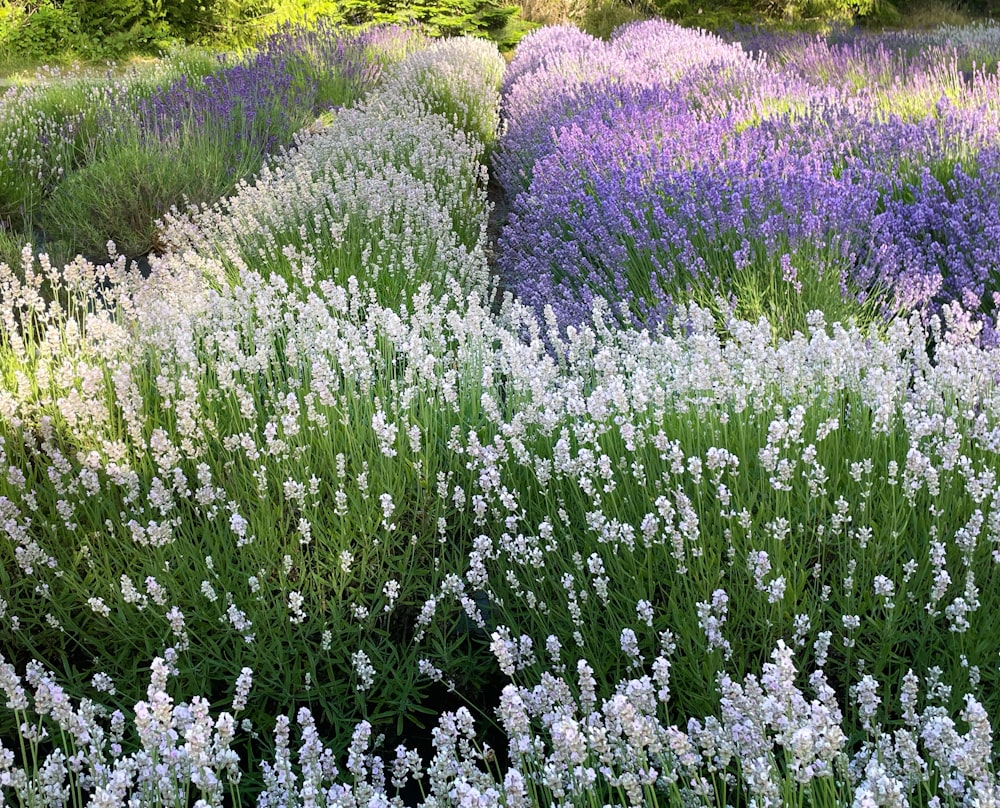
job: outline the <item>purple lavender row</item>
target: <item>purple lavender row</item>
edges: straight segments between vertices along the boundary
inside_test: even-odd
[[[205,77],[197,86],[183,78],[139,104],[136,114],[139,131],[144,141],[170,143],[179,137],[193,133],[217,132],[238,148],[266,154],[288,140],[293,132],[304,124],[314,105],[315,87],[295,80],[285,57],[270,51],[263,51],[245,63],[225,66],[216,74]]]
[[[891,31],[875,35],[856,29],[835,30],[829,34],[782,33],[756,28],[737,28],[725,34],[726,40],[737,41],[749,52],[765,56],[768,60],[809,81],[854,83],[858,86],[876,84],[888,85],[936,71],[941,65],[954,64],[966,79],[977,70],[995,74],[1000,55],[1000,28],[995,26],[973,25],[960,28],[944,26],[932,31]]]
[[[113,152],[137,137],[149,147],[180,146],[185,138],[213,138],[224,147],[228,170],[251,167],[265,155],[290,142],[295,131],[329,108],[354,102],[378,84],[384,67],[418,47],[423,40],[414,29],[400,26],[378,26],[353,34],[331,24],[320,23],[314,27],[288,26],[275,33],[246,59],[223,58],[218,70],[206,76],[174,66],[180,77],[156,88],[140,77],[112,78],[94,84],[74,76],[46,70],[63,85],[77,88],[53,95],[46,80],[26,87],[13,87],[0,96],[0,143],[6,159],[0,162],[0,227],[15,231],[37,220],[40,206],[70,173]]]
[[[729,279],[746,272],[778,272],[790,293],[801,293],[800,270],[809,268],[813,277],[834,279],[844,301],[866,305],[878,294],[883,315],[913,309],[932,314],[954,300],[983,323],[983,340],[993,343],[1000,267],[997,96],[983,90],[995,80],[983,74],[949,100],[954,65],[925,63],[923,97],[931,97],[937,75],[937,100],[928,116],[904,118],[885,113],[885,96],[867,88],[806,88],[798,77],[765,68],[760,62],[739,54],[707,71],[696,57],[677,57],[685,46],[696,47],[690,34],[659,24],[646,24],[652,31],[626,30],[605,51],[585,40],[573,51],[573,33],[561,33],[556,43],[514,59],[508,88],[507,133],[498,153],[498,167],[513,201],[511,219],[501,239],[500,269],[521,299],[540,309],[550,303],[563,326],[588,320],[594,295],[608,297],[626,324],[652,327],[670,318],[676,299],[695,285],[727,295]],[[627,64],[630,52],[638,65],[633,75],[645,77],[630,83],[608,74],[607,64]],[[583,81],[588,58],[594,61],[596,80]],[[630,51],[619,42],[637,33],[644,34]],[[577,91],[569,100],[556,89],[569,86]],[[540,110],[532,117],[528,99],[538,99]],[[725,95],[725,102],[699,100]],[[657,65],[666,66],[657,82]]]
[[[217,131],[241,150],[267,154],[291,141],[292,134],[325,110],[358,99],[377,84],[385,63],[378,55],[405,51],[419,35],[399,26],[375,28],[352,36],[332,25],[322,23],[315,28],[285,27],[262,43],[249,59],[235,62],[223,56],[221,70],[195,84],[184,78],[153,94],[137,106],[137,121],[142,137],[169,143],[183,132]]]
[[[593,107],[596,98],[609,98],[609,104],[627,104],[632,96],[652,87],[670,85],[695,67],[719,70],[744,67],[748,61],[740,49],[702,32],[684,29],[663,21],[636,23],[623,28],[609,45],[571,26],[546,27],[524,38],[507,72],[503,89],[502,113],[506,134],[493,163],[499,180],[512,195],[529,187],[535,161],[552,149],[555,130],[574,116]]]

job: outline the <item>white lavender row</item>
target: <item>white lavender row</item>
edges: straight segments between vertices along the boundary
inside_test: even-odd
[[[475,121],[482,125],[499,73],[456,69],[463,59],[490,63],[481,43],[464,40],[437,47],[443,80],[434,74],[434,58],[403,66],[388,88],[360,109],[344,111],[225,205],[173,223],[176,249],[153,261],[148,280],[119,262],[97,268],[81,260],[59,270],[25,252],[22,272],[0,267],[3,310],[2,459],[5,569],[11,578],[0,617],[18,641],[19,663],[74,654],[79,687],[97,676],[113,705],[128,710],[141,695],[139,669],[169,647],[184,690],[220,696],[232,691],[244,667],[257,675],[243,716],[262,728],[283,705],[320,705],[343,750],[354,722],[365,716],[386,724],[417,714],[431,685],[416,663],[420,656],[473,682],[491,667],[488,655],[471,658],[467,633],[455,633],[459,608],[430,628],[434,650],[413,648],[414,620],[423,602],[463,568],[464,515],[435,493],[448,481],[469,476],[441,464],[451,434],[481,420],[479,392],[463,380],[481,364],[477,326],[452,313],[490,299],[483,243],[486,209],[479,140],[427,106],[456,98],[484,97]]]
[[[398,782],[424,771],[429,805],[604,803],[650,805],[682,797],[710,803],[720,789],[768,805],[805,790],[836,804],[894,794],[894,798],[985,799],[998,788],[987,762],[993,742],[986,712],[995,701],[997,634],[992,624],[997,526],[995,458],[1000,417],[992,357],[966,340],[944,341],[934,366],[922,358],[927,335],[918,327],[898,326],[883,346],[857,331],[814,322],[813,334],[773,346],[769,326],[733,323],[734,342],[720,342],[707,312],[687,312],[687,335],[672,339],[585,329],[563,345],[563,366],[553,360],[540,337],[526,342],[511,331],[533,332],[531,313],[512,309],[502,329],[479,307],[458,317],[445,306],[419,311],[408,328],[385,309],[375,312],[413,376],[399,380],[399,394],[416,401],[438,379],[437,407],[472,420],[462,382],[504,378],[503,388],[477,388],[479,427],[451,433],[446,475],[435,505],[454,549],[456,528],[477,536],[463,577],[441,574],[415,624],[431,633],[451,602],[483,617],[469,593],[482,588],[492,596],[492,649],[500,672],[515,679],[498,705],[512,763],[502,775],[490,767],[466,711],[442,716],[433,759],[426,768],[414,749],[378,763],[371,721],[357,726],[343,776],[336,773],[340,751],[324,754],[314,722],[332,706],[298,692],[314,709],[298,711],[301,751],[294,757],[286,722],[280,720],[261,805],[306,805],[319,793],[355,805],[392,797]],[[183,624],[137,715],[143,749],[116,757],[113,717],[101,736],[86,722],[57,713],[84,750],[108,737],[110,745],[86,758],[124,771],[114,777],[122,796],[155,789],[198,796],[217,805],[220,791],[210,775],[232,782],[232,719],[209,718],[197,699],[175,706],[165,690],[166,672],[203,644],[193,624]],[[416,460],[399,407],[386,406],[371,425],[382,452]],[[350,648],[358,686],[375,696],[391,674],[370,644]],[[136,617],[166,609],[157,600],[175,578],[159,573],[154,581],[121,590]],[[267,540],[259,517],[227,514],[238,550],[227,565]],[[267,680],[260,669],[235,675],[229,714],[238,717]],[[291,597],[267,618],[305,628],[314,620],[309,603]],[[430,658],[429,632],[412,640],[427,653],[418,671],[445,680],[459,673]],[[31,782],[32,787],[73,785],[58,757]],[[353,369],[362,391],[380,391],[376,358]],[[207,566],[199,590],[219,592],[222,556]],[[403,518],[396,497],[377,506],[379,520]],[[259,456],[270,466],[301,443],[282,449],[271,444]],[[5,684],[15,709],[27,709],[7,668]],[[175,760],[169,772],[146,773],[142,760]],[[329,542],[331,526],[313,519],[313,541]],[[361,607],[392,606],[391,585]],[[124,608],[94,592],[90,610]],[[259,618],[231,630],[263,632],[267,621]],[[240,461],[212,484],[225,489]],[[356,528],[360,504],[346,487]],[[238,609],[243,602],[236,587],[225,589]],[[363,335],[344,333],[344,352]],[[94,687],[112,688],[106,677],[95,676]],[[373,524],[373,539],[393,533]],[[349,561],[372,563],[370,551]]]
[[[192,215],[169,217],[162,237],[177,251],[193,250],[205,256],[221,255],[232,266],[265,266],[282,273],[294,285],[330,281],[343,285],[351,278],[387,306],[404,300],[428,282],[436,294],[458,283],[463,290],[485,292],[488,280],[482,255],[485,184],[480,159],[497,126],[497,93],[503,62],[496,50],[472,39],[441,42],[407,58],[390,73],[385,90],[357,108],[339,112],[334,125],[303,136],[297,145],[229,199]],[[311,266],[304,275],[288,265],[290,251],[308,256]]]

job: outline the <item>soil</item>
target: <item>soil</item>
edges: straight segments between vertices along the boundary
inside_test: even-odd
[[[503,296],[508,290],[501,277],[497,266],[498,244],[501,233],[508,221],[510,212],[509,200],[506,192],[491,170],[487,189],[487,196],[490,208],[487,224],[487,234],[486,257],[492,275],[500,280],[496,288],[496,292],[493,302],[493,309],[495,314],[499,309]]]

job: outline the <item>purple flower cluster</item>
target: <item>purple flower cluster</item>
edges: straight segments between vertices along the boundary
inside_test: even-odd
[[[374,28],[358,34],[347,33],[331,24],[320,24],[314,27],[286,26],[263,42],[249,58],[236,61],[222,56],[220,70],[196,82],[183,77],[140,102],[136,115],[142,138],[169,144],[190,135],[216,134],[242,153],[267,154],[290,142],[293,134],[324,110],[356,101],[378,83],[387,58],[413,47],[420,35],[398,26]]]
[[[904,188],[904,193],[885,202],[885,210],[872,221],[871,236],[873,248],[871,271],[894,278],[897,297],[901,305],[911,308],[925,307],[930,301],[932,310],[954,300],[968,311],[982,313],[986,340],[993,345],[998,341],[994,326],[1000,299],[1000,192],[996,178],[1000,175],[1000,152],[993,148],[981,153],[973,172],[967,174],[960,164],[955,166],[951,177],[942,179],[928,167],[923,168],[918,179]]]
[[[172,143],[189,135],[216,132],[225,140],[239,143],[240,148],[267,153],[290,138],[291,133],[304,124],[313,107],[314,89],[297,82],[285,56],[267,48],[245,62],[223,66],[218,72],[194,83],[183,77],[168,87],[151,95],[139,104],[137,114],[139,129],[144,140],[163,143]]]
[[[555,26],[541,29],[523,39],[504,79],[502,109],[506,135],[498,150],[494,164],[499,180],[511,192],[528,189],[535,162],[554,147],[556,131],[568,120],[593,110],[596,102],[612,107],[628,103],[631,97],[653,87],[670,87],[695,68],[729,75],[730,68],[744,66],[747,61],[740,50],[702,32],[684,29],[669,22],[639,22],[622,28],[612,42],[606,44],[571,26]]]
[[[959,28],[944,26],[932,31],[895,31],[873,34],[854,28],[835,29],[826,35],[781,33],[758,28],[736,28],[724,35],[727,40],[739,42],[749,52],[762,55],[791,73],[795,73],[812,82],[852,83],[859,87],[880,84],[887,87],[899,82],[910,82],[931,75],[949,72],[967,78],[977,71],[995,72],[1000,56],[1000,30],[995,26],[973,26]]]
[[[734,276],[768,272],[784,279],[787,294],[801,293],[800,268],[809,266],[813,278],[831,278],[843,301],[865,303],[877,292],[885,315],[903,309],[934,313],[953,300],[982,319],[985,339],[991,342],[1000,278],[998,135],[995,110],[977,102],[975,83],[953,103],[940,85],[930,115],[912,118],[885,113],[885,99],[871,88],[807,87],[801,77],[775,71],[738,50],[706,47],[689,32],[661,22],[627,27],[605,48],[570,32],[550,31],[543,48],[515,56],[506,96],[507,131],[497,156],[498,172],[512,200],[510,220],[501,237],[500,269],[519,298],[540,310],[549,304],[564,327],[589,319],[595,295],[607,298],[623,324],[653,327],[669,319],[676,303],[695,285],[727,298]],[[874,63],[898,58],[887,48],[870,47]],[[702,48],[704,60],[685,51]],[[922,81],[936,74],[930,63]]]

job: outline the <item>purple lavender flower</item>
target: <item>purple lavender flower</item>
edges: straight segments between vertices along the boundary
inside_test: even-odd
[[[822,278],[833,272],[844,299],[865,302],[874,294],[887,294],[886,314],[903,308],[933,315],[952,301],[977,314],[991,335],[1000,285],[1000,238],[997,182],[998,107],[984,90],[990,77],[963,84],[944,44],[930,55],[881,40],[794,40],[796,61],[777,71],[729,46],[664,24],[627,26],[607,46],[565,30],[551,31],[515,58],[504,104],[508,128],[496,157],[497,170],[513,201],[509,224],[501,238],[500,266],[517,295],[538,309],[550,304],[564,327],[588,318],[594,296],[605,297],[624,324],[655,326],[669,317],[675,299],[695,283],[726,296],[733,273],[771,271],[795,294],[803,291],[797,268],[809,263]],[[810,88],[800,71],[823,63],[838,83]],[[915,104],[913,116],[886,115],[897,96]],[[914,68],[904,84],[889,74],[906,67]]]

